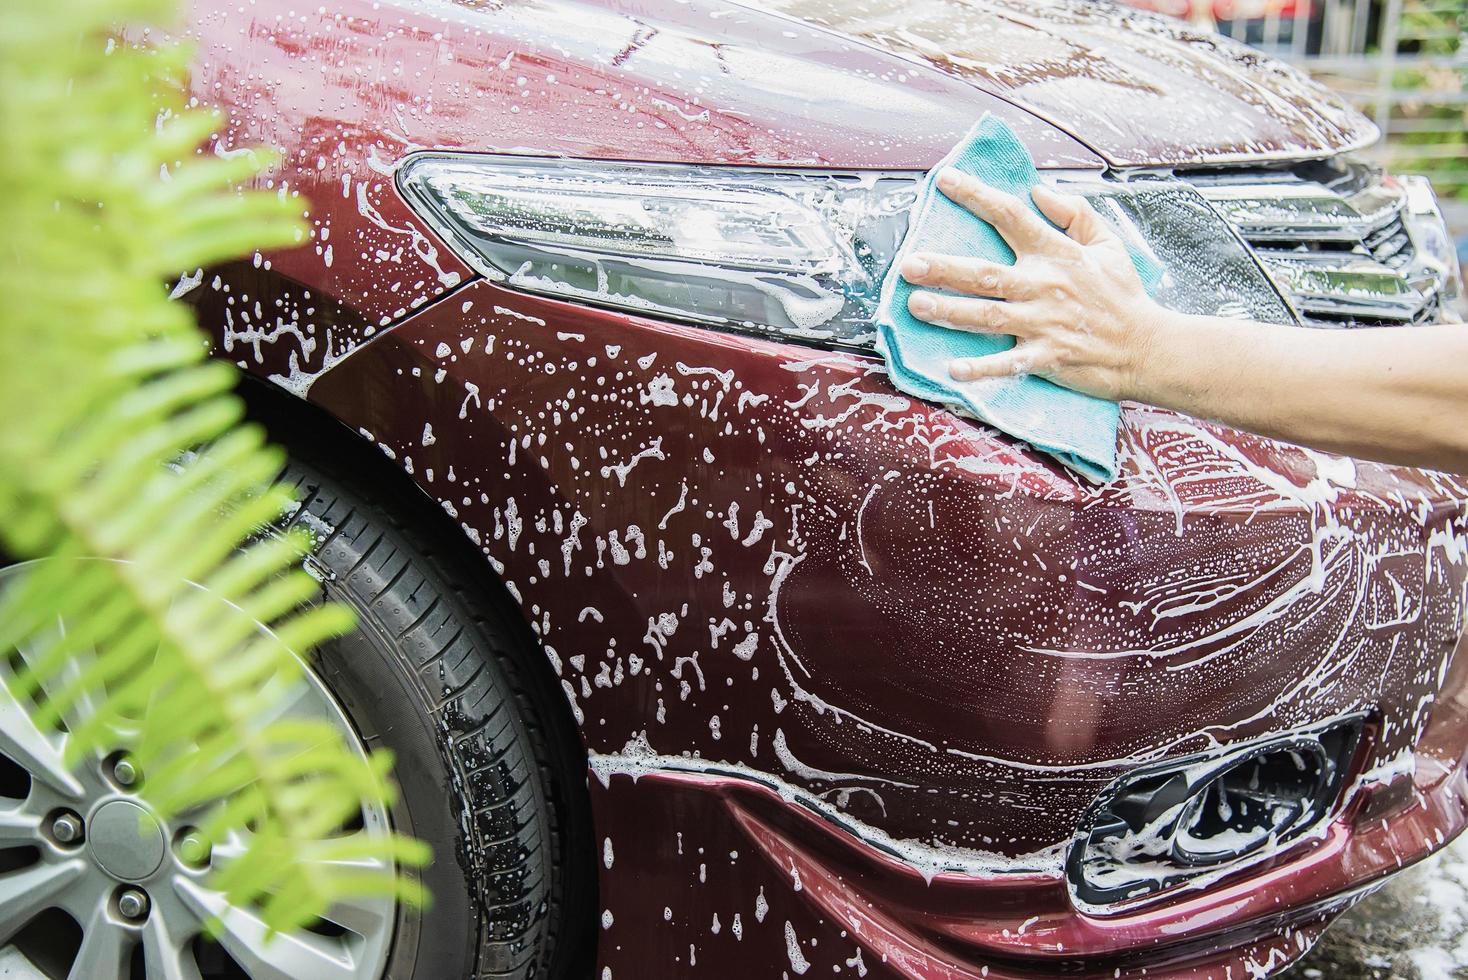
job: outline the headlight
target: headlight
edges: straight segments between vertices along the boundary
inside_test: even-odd
[[[402,192],[470,265],[491,279],[536,293],[716,326],[852,346],[868,345],[875,331],[871,321],[882,278],[907,228],[907,213],[916,198],[917,176],[874,173],[842,174],[481,156],[424,154],[410,159],[398,173]]]
[[[469,264],[491,280],[544,295],[716,327],[869,350],[876,331],[872,321],[881,282],[905,234],[922,174],[907,172],[828,172],[610,162],[425,152],[409,158],[398,171],[398,184],[405,198]],[[1189,185],[1171,180],[1106,181],[1093,174],[1050,174],[1058,187],[1089,196],[1120,234],[1153,257],[1162,271],[1156,291],[1159,301],[1181,311],[1291,322],[1290,312],[1241,241]]]
[[[1433,280],[1440,284],[1440,299],[1443,311],[1456,322],[1461,322],[1468,313],[1463,307],[1463,286],[1460,267],[1454,242],[1450,235],[1428,178],[1414,175],[1398,178],[1406,193],[1403,222],[1415,248],[1420,288],[1430,288]]]
[[[1165,307],[1185,313],[1232,317],[1283,324],[1296,323],[1293,313],[1246,244],[1191,185],[1176,180],[1143,178],[1125,182],[1096,179],[1063,178],[1053,181],[1057,189],[1086,196],[1101,215],[1131,248],[1150,255],[1163,272],[1151,289],[1154,298]]]

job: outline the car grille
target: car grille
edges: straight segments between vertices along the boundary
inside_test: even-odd
[[[1428,322],[1436,317],[1444,284],[1439,270],[1420,259],[1404,218],[1408,195],[1401,185],[1374,168],[1358,162],[1334,162],[1263,173],[1218,173],[1190,176],[1190,181],[1251,245],[1306,324],[1327,327],[1388,326]]]

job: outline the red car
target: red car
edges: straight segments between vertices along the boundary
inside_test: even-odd
[[[148,870],[118,825],[84,830],[97,877],[147,898],[87,915],[68,889],[14,900],[71,917],[74,930],[6,928],[7,949],[60,976],[74,963],[150,976],[353,977],[1264,977],[1302,955],[1340,911],[1459,833],[1468,819],[1468,661],[1458,656],[1468,604],[1468,484],[1446,475],[1333,457],[1137,404],[1124,407],[1120,479],[1095,488],[1015,439],[894,390],[871,346],[876,288],[905,230],[916,181],[987,111],[1016,129],[1049,179],[1080,189],[1165,270],[1160,296],[1179,308],[1274,320],[1280,330],[1420,325],[1459,317],[1457,269],[1429,186],[1379,172],[1356,155],[1379,135],[1367,120],[1295,72],[1224,40],[1098,2],[727,0],[347,0],[327,6],[256,0],[199,7],[177,34],[197,46],[193,93],[229,115],[207,152],[281,154],[267,186],[298,199],[313,228],[309,245],[183,276],[174,290],[249,377],[251,408],[289,448],[324,592],[357,606],[363,628],[323,653],[302,709],[331,712],[363,747],[392,749],[403,800],[362,818],[362,833],[391,824],[434,845],[426,911],[368,902],[336,908],[318,928],[262,943],[252,911],[227,906],[172,856]],[[223,919],[218,945],[197,939],[208,913]]]

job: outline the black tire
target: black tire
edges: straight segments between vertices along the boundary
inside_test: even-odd
[[[280,479],[302,502],[287,523],[310,530],[315,544],[306,564],[322,579],[324,595],[356,608],[357,631],[318,650],[314,667],[348,714],[369,749],[390,749],[401,797],[391,811],[396,829],[429,843],[435,857],[420,875],[433,900],[424,911],[400,909],[386,977],[419,980],[473,977],[522,980],[589,976],[595,943],[594,894],[585,762],[560,692],[551,681],[542,653],[502,590],[480,586],[490,574],[430,520],[411,521],[412,505],[374,478],[372,492],[354,487],[329,463],[295,454]]]

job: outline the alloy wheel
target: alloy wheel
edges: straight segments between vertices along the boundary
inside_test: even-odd
[[[397,910],[391,897],[366,898],[337,903],[313,926],[271,937],[256,910],[232,904],[208,883],[210,872],[240,858],[249,843],[244,833],[231,836],[206,852],[192,831],[202,812],[161,821],[140,794],[147,780],[123,749],[65,766],[67,731],[47,732],[34,725],[31,706],[13,696],[15,670],[31,653],[23,648],[0,658],[0,966],[35,970],[35,975],[96,980],[115,977],[183,979],[222,977],[364,980],[381,976],[392,938]],[[308,668],[283,693],[276,717],[325,718],[338,728],[355,751],[366,751],[346,715],[319,678]],[[385,836],[390,826],[386,809],[372,804],[341,832]],[[24,574],[27,564],[0,569],[0,595]],[[65,723],[84,721],[91,705],[83,699]],[[215,940],[204,938],[209,923],[214,923]]]

